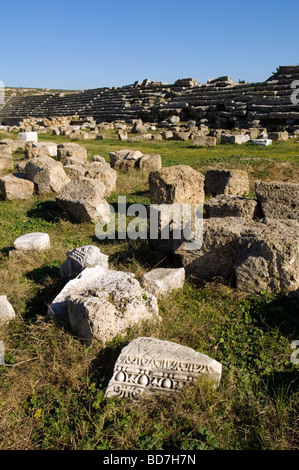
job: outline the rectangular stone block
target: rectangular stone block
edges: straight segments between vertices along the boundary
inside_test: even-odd
[[[20,132],[18,136],[19,140],[21,140],[25,142],[33,142],[37,143],[38,139],[38,135],[37,132]]]

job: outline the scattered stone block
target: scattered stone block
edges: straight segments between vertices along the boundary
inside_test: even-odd
[[[90,245],[79,247],[67,252],[67,258],[65,262],[61,265],[60,270],[60,277],[65,278],[71,279],[79,275],[85,268],[100,266],[105,269],[108,269],[108,256],[103,254],[98,247]]]
[[[14,248],[19,251],[23,251],[34,250],[41,251],[46,250],[50,248],[50,239],[48,234],[44,233],[36,232],[32,232],[34,233],[29,233],[21,236],[17,238],[14,242]]]
[[[8,149],[10,148],[3,148],[5,149],[0,148],[0,170],[9,169],[13,169],[13,159],[11,150]]]
[[[159,318],[157,300],[153,295],[141,287],[139,282],[135,279],[134,274],[108,270],[99,265],[92,268],[86,268],[74,279],[68,282],[62,290],[49,306],[48,313],[58,320],[64,322],[69,320],[75,334],[88,340],[95,338],[105,341],[112,339],[115,335],[134,323],[143,319]],[[89,304],[92,310],[89,312]]]
[[[285,132],[275,132],[269,133],[268,138],[273,141],[287,141],[289,139],[289,135],[287,131],[283,131]]]
[[[160,170],[162,167],[162,160],[160,155],[156,154],[145,154],[137,161],[139,162],[138,166],[139,170],[144,171],[151,171]]]
[[[212,147],[216,146],[217,141],[215,137],[209,136],[194,136],[193,141],[193,145],[201,146],[206,147]]]
[[[183,288],[185,279],[185,269],[183,268],[171,269],[173,268],[156,268],[143,275],[140,281],[141,285],[158,298],[162,297],[160,296],[166,297],[174,290]]]
[[[8,174],[0,179],[0,190],[2,198],[6,200],[12,200],[19,199],[21,200],[31,198],[33,194],[34,190],[34,184],[30,181],[23,178],[18,177],[12,174]]]
[[[42,149],[46,155],[50,156],[51,157],[56,157],[57,155],[57,144],[56,144],[52,142],[39,142],[32,145],[33,149],[34,148]]]
[[[132,274],[118,271],[113,271],[105,270],[98,280],[98,286],[82,295],[71,295],[68,300],[68,315],[70,324],[74,334],[90,343],[95,339],[99,341],[105,346],[107,342],[112,340],[116,335],[123,334],[130,328],[144,320],[156,322],[159,318],[157,300],[153,295],[141,287],[139,283]]]
[[[220,383],[222,371],[222,365],[217,361],[188,347],[171,342],[148,337],[140,337],[130,342],[121,352],[117,360],[114,368],[113,375],[108,385],[105,395],[106,398],[116,397],[137,399],[144,394],[164,393],[169,394],[179,391],[184,387],[192,383],[198,382],[202,377],[206,377],[216,385]]]
[[[47,156],[33,158],[29,161],[26,166],[26,172],[28,179],[34,183],[36,190],[37,194],[42,195],[51,192],[57,193],[67,184],[71,181],[64,171],[62,163],[57,161],[52,158]]]
[[[104,196],[106,189],[105,185],[100,181],[87,178],[82,178],[78,179],[74,179],[63,188],[56,198],[57,204],[78,222],[95,222],[106,219],[110,211],[109,205],[104,198]]]
[[[205,180],[204,184],[205,188],[205,192],[208,196],[210,194],[214,196],[221,194],[237,195],[241,195],[245,193],[249,192],[249,180],[247,172],[243,170],[230,170],[226,169],[224,170],[208,170],[205,176]]]
[[[272,219],[296,219],[299,223],[299,184],[283,182],[269,182],[255,181],[255,192],[261,208],[263,216]]]
[[[209,199],[204,203],[205,218],[216,217],[238,217],[245,218],[250,220],[262,217],[259,205],[257,200],[233,195],[219,195],[214,198]]]
[[[273,145],[272,144],[272,140],[268,139],[252,139],[249,141],[256,145],[265,146]]]
[[[104,164],[100,162],[92,162],[85,167],[85,171],[84,175],[86,178],[90,178],[100,182],[104,184],[105,188],[104,197],[109,197],[111,192],[115,191],[116,187],[117,173],[114,169],[111,168],[109,164],[105,162]]]
[[[6,295],[1,295],[0,298],[0,325],[3,325],[10,322],[11,320],[15,319],[15,312],[12,306],[8,300],[7,299]]]
[[[180,257],[182,265],[185,269],[187,274],[193,274],[200,279],[209,280],[217,278],[235,282],[237,288],[256,294],[262,290],[275,293],[297,290],[299,286],[299,255],[298,248],[299,238],[298,234],[299,224],[294,220],[285,220],[263,219],[256,221],[251,221],[235,217],[205,219],[203,226],[203,241],[202,248],[198,250],[184,250],[183,244],[174,252]]]
[[[73,158],[86,162],[87,160],[87,153],[86,149],[78,144],[74,143],[62,143],[64,144],[59,144],[57,148],[57,157],[59,161],[65,162],[66,158],[70,157]]]
[[[127,164],[132,166],[133,168],[135,165],[136,161],[138,161],[143,155],[140,151],[130,150],[123,149],[125,150],[120,150],[115,152],[111,152],[109,155],[111,163],[111,166],[117,168],[117,166],[120,166],[120,162],[124,160],[125,160]],[[119,162],[118,164],[116,163]]]
[[[158,171],[152,172],[149,175],[150,199],[152,204],[189,204],[194,205],[199,204],[203,204],[204,200],[204,176],[189,166],[185,165],[166,167]]]
[[[38,139],[38,135],[37,132],[20,132],[18,135],[19,140],[21,140],[25,142],[32,142],[37,143]]]

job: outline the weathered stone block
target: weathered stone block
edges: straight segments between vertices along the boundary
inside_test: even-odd
[[[67,252],[67,258],[65,262],[61,265],[60,270],[60,274],[62,278],[73,278],[77,276],[86,268],[100,266],[105,269],[108,269],[108,256],[103,254],[98,247],[90,245],[79,247]]]
[[[150,198],[152,204],[191,204],[189,205],[203,204],[204,200],[204,176],[189,166],[185,165],[179,165],[161,169],[160,171],[151,172],[149,176]]]
[[[226,169],[224,170],[208,170],[205,176],[205,192],[208,196],[210,194],[214,196],[221,194],[237,195],[241,195],[249,191],[249,180],[247,172],[243,170],[230,170]]]
[[[295,219],[299,222],[299,184],[283,182],[269,182],[255,181],[255,192],[261,208],[263,216],[274,219]]]
[[[48,234],[44,233],[36,232],[32,232],[34,233],[29,233],[21,236],[17,238],[14,242],[14,246],[16,250],[21,251],[34,250],[41,251],[46,250],[50,248],[50,239]]]
[[[107,218],[110,211],[107,201],[103,198],[106,190],[106,188],[102,182],[97,180],[93,180],[88,178],[82,178],[78,179],[74,179],[63,188],[56,198],[58,205],[77,221],[81,222],[85,221],[90,222],[95,222]]]
[[[220,363],[206,355],[195,351],[188,347],[171,342],[148,337],[141,337],[131,341],[127,347],[123,348],[117,360],[114,368],[113,375],[108,385],[105,396],[106,398],[117,397],[137,399],[144,393],[173,393],[179,391],[184,387],[192,383],[197,383],[203,376],[209,379],[217,386],[221,380],[222,366]]]
[[[260,209],[258,202],[254,199],[231,195],[219,195],[214,198],[209,199],[204,203],[205,218],[216,217],[238,217],[245,218],[250,220],[262,217]]]
[[[12,306],[8,300],[7,299],[6,295],[1,295],[0,298],[0,325],[2,325],[8,323],[15,318],[15,312]]]
[[[71,181],[64,171],[62,163],[54,160],[53,158],[46,156],[34,158],[27,163],[26,168],[26,172],[28,179],[34,183],[36,190],[37,194],[41,195],[46,193],[53,192],[57,193],[67,184]]]
[[[34,184],[30,181],[26,179],[22,178],[10,174],[0,178],[0,191],[3,199],[7,200],[11,200],[20,199],[20,200],[25,199],[32,197],[34,190]]]
[[[158,298],[162,296],[166,297],[174,290],[183,288],[185,279],[185,269],[183,268],[171,269],[173,268],[156,268],[143,275],[140,281],[141,285],[149,291]]]

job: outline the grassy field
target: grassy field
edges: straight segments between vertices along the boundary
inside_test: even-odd
[[[57,207],[53,194],[25,201],[0,202],[0,257],[1,295],[6,294],[16,312],[16,319],[0,330],[0,339],[5,345],[5,366],[0,366],[0,449],[66,449],[177,450],[218,449],[234,450],[275,449],[293,450],[299,447],[298,384],[299,368],[291,362],[291,342],[299,339],[299,303],[292,294],[272,295],[262,292],[254,297],[215,280],[208,283],[188,277],[183,290],[175,292],[167,299],[162,299],[159,304],[162,321],[159,325],[142,324],[129,331],[125,337],[117,337],[104,348],[96,342],[88,348],[66,328],[55,325],[46,315],[48,305],[63,287],[58,270],[68,250],[87,244],[98,245],[103,253],[108,254],[111,267],[139,274],[158,266],[171,266],[173,261],[154,251],[146,240],[100,242],[95,236],[94,224],[75,224]],[[137,336],[151,336],[188,346],[221,362],[223,366],[223,375],[220,386],[215,390],[208,382],[203,381],[178,393],[175,397],[145,397],[136,404],[120,399],[104,400],[104,392],[110,378],[114,363],[122,347]],[[103,141],[79,141],[88,151],[88,156],[101,155],[109,161],[109,152],[123,148],[137,149],[145,153],[160,153],[164,166],[187,164],[203,172],[210,168],[242,168],[249,172],[252,192],[255,179],[299,182],[299,144],[294,141],[279,143],[264,148],[251,145],[220,145],[212,149],[192,148],[188,142],[161,141],[141,142],[119,142],[110,130]],[[126,195],[128,202],[149,203],[147,174],[131,173],[118,175],[117,189],[108,200],[116,203],[118,195]],[[32,256],[8,257],[9,250],[17,236],[33,231],[48,232],[51,240],[51,250]],[[44,135],[39,139],[64,143],[67,137]],[[24,157],[16,151],[15,162]]]

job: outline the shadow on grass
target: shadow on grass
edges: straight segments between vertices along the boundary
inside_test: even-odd
[[[26,278],[35,282],[40,286],[35,296],[27,304],[26,313],[24,317],[25,320],[30,321],[34,320],[39,316],[47,316],[48,306],[64,287],[65,283],[61,280],[59,267],[47,266],[43,266],[27,273]]]
[[[26,213],[29,218],[41,219],[47,222],[59,222],[60,219],[65,219],[65,214],[59,207],[55,201],[43,201],[37,203],[36,207],[33,208]]]
[[[278,330],[281,335],[295,339],[299,339],[299,301],[293,293],[276,295],[273,299],[271,295],[263,293],[264,300],[262,302],[260,298],[251,297],[251,305],[249,309],[249,313],[254,320],[256,325],[262,329],[273,329]]]

